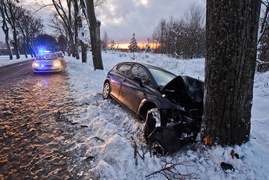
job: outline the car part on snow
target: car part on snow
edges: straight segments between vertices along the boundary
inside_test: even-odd
[[[200,110],[198,111],[192,110],[191,113],[183,110],[169,109],[171,110],[159,110],[156,108],[148,111],[148,113],[145,125],[144,134],[145,138],[151,146],[154,144],[154,148],[160,150],[159,153],[164,154],[171,153],[178,149],[187,144],[195,141],[197,135],[200,130],[201,122],[202,111]],[[152,143],[156,141],[158,143]],[[163,120],[161,123],[161,119]]]
[[[148,140],[149,138],[149,142],[155,142],[153,147],[151,148],[154,149],[158,152],[156,153],[164,154],[173,152],[178,149],[182,147],[182,146],[179,140],[177,133],[173,127],[156,127],[153,132],[149,135]]]
[[[156,127],[160,127],[161,125],[160,116],[160,112],[157,108],[153,108],[153,109],[148,110],[147,117],[146,116],[146,121],[144,129],[144,136],[146,140],[147,142],[148,140],[148,136],[153,132]]]
[[[228,164],[224,162],[223,162],[219,165],[221,165],[221,167],[226,174],[228,171],[235,171],[234,167],[230,164]]]

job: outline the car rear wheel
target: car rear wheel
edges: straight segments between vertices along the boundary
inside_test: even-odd
[[[103,90],[102,95],[104,99],[106,99],[110,98],[110,86],[109,82],[105,82],[104,87],[103,85]]]
[[[160,112],[157,108],[153,108],[153,109],[148,110],[146,118],[146,122],[144,128],[144,136],[146,140],[147,142],[148,140],[149,135],[153,132],[155,128],[161,126]]]

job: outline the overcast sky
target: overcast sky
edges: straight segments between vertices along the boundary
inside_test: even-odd
[[[100,7],[96,8],[96,13],[98,18],[101,22],[101,37],[106,30],[110,39],[111,40],[115,40],[115,42],[130,42],[130,41],[134,32],[136,35],[136,41],[147,41],[147,38],[151,38],[154,29],[159,23],[162,18],[168,19],[172,16],[177,19],[183,17],[186,11],[189,10],[190,6],[194,4],[201,7],[205,10],[206,0],[109,0]],[[51,7],[38,12],[38,16],[42,17],[44,19],[48,19],[50,12]],[[52,34],[51,30],[46,25],[45,32],[46,33]],[[0,34],[0,40],[4,42],[4,36],[2,31]],[[33,0],[24,0],[27,3]],[[46,1],[51,3],[51,1],[49,0]]]

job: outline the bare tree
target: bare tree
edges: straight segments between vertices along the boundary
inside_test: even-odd
[[[186,30],[187,36],[188,37],[185,41],[186,43],[185,52],[186,50],[185,57],[188,58],[198,58],[204,55],[205,54],[204,50],[205,50],[205,25],[204,21],[205,21],[203,9],[198,6],[194,5],[192,5],[189,10],[187,14],[185,15],[186,19],[185,23],[186,27],[185,32]]]
[[[195,5],[190,7],[187,13],[185,13],[185,18],[177,20],[171,17],[169,21],[162,19],[159,24],[155,29],[153,33],[153,40],[158,42],[161,46],[155,51],[159,53],[163,53],[173,57],[189,59],[196,58],[205,57],[205,31],[204,14],[203,10],[199,7]]]
[[[4,12],[5,6],[4,1],[1,0],[0,3],[0,10],[2,18],[2,28],[5,35],[5,41],[9,54],[10,60],[14,59],[13,58],[13,56],[9,42],[9,28],[7,24],[6,16]]]
[[[75,20],[74,18],[74,14],[73,9],[72,0],[66,0],[66,5],[67,9],[65,9],[61,1],[62,0],[52,0],[54,6],[59,16],[64,24],[66,29],[68,33],[68,39],[69,47],[71,47],[71,53],[74,58],[76,55],[77,50],[75,49],[77,48],[76,46],[75,39],[74,24],[73,24]]]
[[[261,20],[260,25],[261,23],[260,32],[261,35],[259,39],[260,42],[263,36],[269,29],[269,16],[268,18],[269,14],[269,0],[264,0],[262,1],[261,1],[263,6],[265,7],[265,12],[264,10],[263,15],[261,19],[259,20]]]
[[[109,37],[108,38],[108,33],[105,31],[103,35],[102,42],[102,48],[105,52],[107,50]]]
[[[32,48],[32,45],[37,34],[38,34],[42,31],[43,27],[43,25],[41,19],[37,18],[32,15],[32,12],[26,10],[20,7],[17,7],[20,15],[20,19],[17,22],[17,26],[19,29],[19,34],[22,38],[22,42],[24,49],[24,51],[26,58],[28,53],[31,53],[32,58],[34,53],[34,48]]]
[[[27,27],[29,22],[31,22],[31,17],[26,14],[27,13],[26,10],[25,10],[20,7],[18,7],[18,8],[20,12],[20,17],[21,17],[19,21],[18,20],[18,25],[17,25],[20,31],[20,33],[22,37],[22,45],[24,48],[24,53],[26,58],[28,57],[27,53],[28,49],[26,40],[27,38],[27,34],[26,36],[28,29]]]
[[[258,53],[259,51],[258,58],[259,60],[268,62],[269,60],[269,1],[267,0],[263,0],[262,3],[264,11],[262,13],[260,20],[260,33],[259,43]],[[267,63],[265,63],[262,65],[259,64],[257,69],[258,71],[263,70],[269,69],[269,67]],[[259,68],[263,66],[265,67],[261,68]]]
[[[152,36],[153,40],[154,40],[160,44],[160,47],[158,52],[161,53],[165,53],[165,49],[167,34],[167,23],[165,19],[162,19],[157,27],[154,31]],[[158,50],[156,49],[155,49],[156,51]]]
[[[100,30],[101,22],[98,20],[97,19],[95,13],[94,4],[93,0],[87,0],[83,7],[84,7],[84,9],[83,11],[88,22],[89,29],[90,33],[91,40],[92,52],[93,60],[94,70],[99,69],[103,69],[103,65],[101,53],[101,47]]]
[[[61,19],[57,13],[54,13],[50,21],[52,23],[49,26],[54,29],[54,32],[63,38],[65,42],[69,42],[69,37],[67,28],[66,28],[64,23]],[[71,49],[70,45],[71,44],[67,43],[68,48],[66,49]],[[69,50],[66,52],[70,53],[68,55],[70,56],[71,55]]]
[[[204,110],[201,133],[202,140],[207,144],[217,143],[224,146],[229,145],[241,144],[248,141],[250,137],[250,124],[251,112],[253,93],[253,86],[257,48],[257,37],[260,9],[261,1],[253,0],[207,0],[206,34],[207,42],[207,51],[205,73],[205,87]]]
[[[29,35],[28,33],[27,37],[29,41],[29,42],[27,41],[31,54],[32,57],[36,55],[35,53],[34,42],[36,37],[41,34],[44,26],[43,27],[42,20],[38,18],[34,18],[32,22],[32,23],[29,24]]]
[[[88,62],[87,61],[87,44],[86,40],[84,36],[85,36],[84,29],[83,30],[82,16],[81,9],[79,7],[78,0],[72,0],[74,1],[74,5],[75,13],[76,19],[75,17],[77,24],[74,26],[77,27],[77,35],[81,46],[82,58],[82,63]]]
[[[12,30],[13,37],[13,41],[12,42],[16,56],[17,60],[18,58],[19,60],[20,56],[18,49],[18,45],[17,34],[18,36],[17,27],[17,22],[19,18],[18,8],[16,8],[16,3],[19,1],[6,0],[2,0],[1,2],[2,6],[1,8],[4,13],[5,19],[6,21],[10,26]]]

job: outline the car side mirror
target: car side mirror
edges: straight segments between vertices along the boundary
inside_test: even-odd
[[[143,84],[141,78],[140,78],[136,76],[132,79],[135,81],[139,83],[140,87],[143,87]]]

